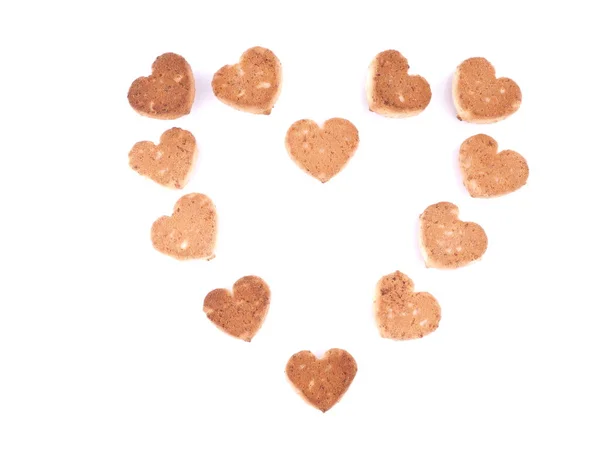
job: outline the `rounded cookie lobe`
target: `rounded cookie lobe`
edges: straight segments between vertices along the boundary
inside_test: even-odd
[[[154,248],[160,252],[179,260],[198,259],[213,259],[216,241],[217,227],[217,216],[215,206],[207,196],[197,193],[191,193],[180,198],[175,205],[172,216],[162,216],[153,223],[151,231],[151,238]]]
[[[133,109],[140,114],[149,117],[159,119],[175,119],[190,113],[195,98],[195,81],[191,67],[183,57],[174,53],[165,53],[157,58],[152,65],[152,72],[150,76],[137,78],[132,84],[128,92],[128,100]]]
[[[288,152],[296,164],[309,174],[324,183],[341,171],[358,148],[359,140],[358,130],[350,121],[340,118],[333,118],[326,121],[322,128],[313,120],[305,119],[295,122],[288,130],[285,141]]]
[[[286,366],[286,374],[289,380],[304,399],[310,404],[323,412],[327,411],[335,405],[347,391],[357,372],[357,364],[351,354],[341,349],[329,349],[321,359],[317,359],[314,354],[309,351],[301,351],[293,355],[289,360]]]
[[[205,297],[203,309],[207,317],[211,321],[220,329],[231,336],[250,342],[261,327],[268,312],[271,294],[268,285],[260,278],[256,276],[246,276],[236,281],[233,287],[233,293],[226,289],[216,289],[212,291]]]
[[[409,63],[397,50],[388,50],[378,54],[369,66],[369,74],[367,82],[367,97],[370,110],[387,117],[408,117],[416,115],[423,111],[429,105],[432,95],[429,83],[421,75],[408,75]]]
[[[525,159],[517,152],[510,150],[504,150],[498,153],[498,143],[490,136],[483,134],[478,134],[467,139],[462,143],[459,154],[459,160],[465,186],[471,196],[480,198],[501,196],[515,191],[526,184],[529,174],[529,168]]]
[[[511,115],[519,109],[522,98],[521,90],[515,82],[508,78],[496,78],[494,66],[484,58],[477,57],[468,59],[461,63],[456,70],[453,80],[453,95],[454,103],[458,113],[457,117],[461,120],[474,123],[493,123],[504,119]]]
[[[378,283],[375,304],[375,309],[379,332],[382,337],[397,340],[405,340],[421,338],[437,329],[441,318],[441,309],[436,299],[430,294],[426,292],[414,292],[414,285],[412,280],[403,273],[397,271],[381,278]]]
[[[149,141],[142,141],[135,144],[129,154],[129,166],[141,175],[149,178],[161,185],[172,188],[181,189],[186,185],[197,156],[197,149],[195,137],[188,131],[175,127],[166,131],[161,135],[159,145]]]
[[[458,206],[448,202],[441,202],[428,207],[420,216],[420,238],[421,248],[427,267],[446,269],[455,269],[466,265],[481,258],[487,249],[488,241],[486,233],[481,226],[472,222],[464,222],[458,219]]]
[[[271,50],[261,47],[253,47],[244,52],[237,64],[224,66],[215,73],[212,82],[212,88],[215,95],[220,101],[236,109],[251,113],[269,115],[279,96],[281,89],[281,65],[279,60]]]

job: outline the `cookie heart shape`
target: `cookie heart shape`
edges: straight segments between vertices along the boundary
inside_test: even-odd
[[[154,248],[160,252],[179,260],[198,259],[213,259],[216,241],[217,227],[217,216],[215,206],[207,196],[197,193],[192,193],[183,196],[176,202],[172,216],[162,216],[153,223],[151,230],[151,238]]]
[[[197,149],[195,137],[188,131],[175,127],[166,131],[161,135],[159,145],[149,141],[142,141],[135,144],[129,154],[129,166],[141,175],[151,179],[157,183],[167,187],[181,189],[186,185],[197,156]]]
[[[269,308],[270,302],[270,290],[267,284],[260,278],[256,276],[246,276],[236,281],[233,287],[233,293],[226,289],[216,289],[207,294],[204,301],[203,309],[208,319],[224,332],[234,337],[250,342],[261,327]]]
[[[285,142],[289,154],[296,164],[309,174],[324,183],[340,172],[354,154],[359,144],[359,137],[357,128],[348,120],[339,118],[333,118],[326,121],[322,128],[312,120],[306,119],[300,120],[291,125],[287,132]]]
[[[440,202],[426,208],[420,217],[420,242],[425,261],[427,267],[450,269],[458,268],[480,259],[487,249],[488,241],[486,233],[481,226],[472,222],[464,222],[458,219],[459,211],[457,206],[448,202]]]
[[[251,113],[269,115],[279,96],[281,88],[281,65],[279,60],[271,50],[260,47],[253,47],[244,52],[237,64],[224,66],[215,73],[212,82],[212,88],[215,95],[219,100],[227,105],[239,110]]]
[[[408,117],[416,115],[423,111],[429,104],[432,96],[430,85],[421,75],[408,75],[409,65],[407,59],[399,52],[395,50],[388,50],[378,54],[369,66],[369,73],[367,81],[367,97],[370,110],[384,116],[393,118]]]
[[[498,143],[490,136],[483,134],[478,134],[467,139],[462,143],[459,153],[459,160],[464,184],[470,195],[479,198],[501,196],[517,190],[526,184],[529,174],[528,164],[523,156],[513,150],[504,150],[498,153]]]
[[[195,98],[195,82],[192,70],[188,63],[182,56],[172,53],[165,53],[157,58],[152,65],[152,72],[150,76],[137,78],[132,84],[128,93],[128,100],[133,109],[140,114],[149,117],[159,119],[175,119],[190,113]]]
[[[402,272],[397,271],[381,278],[378,283],[375,304],[376,317],[380,334],[384,338],[396,340],[405,340],[421,338],[437,329],[441,318],[441,309],[436,299],[430,294],[426,292],[414,292],[414,282]]]
[[[289,360],[286,367],[286,375],[295,388],[306,401],[323,412],[327,411],[337,403],[349,388],[357,372],[357,364],[351,354],[341,349],[329,349],[322,358],[318,359],[309,351],[301,351],[293,355]]]
[[[477,57],[465,60],[457,67],[453,79],[453,97],[458,119],[473,123],[493,123],[504,119],[511,115],[519,109],[522,98],[521,90],[515,82],[508,78],[496,78],[494,66],[484,58]]]

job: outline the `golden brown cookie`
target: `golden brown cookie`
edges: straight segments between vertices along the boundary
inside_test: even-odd
[[[195,82],[192,70],[188,63],[182,56],[172,53],[165,53],[157,58],[152,65],[152,72],[150,76],[137,78],[132,84],[128,93],[128,100],[133,109],[140,114],[149,117],[159,119],[175,119],[190,113],[195,97]]]
[[[267,284],[260,278],[256,276],[246,276],[236,281],[233,287],[233,293],[226,289],[217,289],[212,291],[205,297],[203,309],[209,320],[226,333],[237,338],[250,342],[262,325],[268,311],[270,303],[270,290]]]
[[[180,198],[175,205],[172,216],[162,216],[153,223],[151,231],[151,237],[154,248],[160,252],[179,260],[196,259],[213,259],[216,241],[217,227],[217,216],[215,206],[207,196],[197,193],[191,193]]]
[[[355,360],[347,351],[340,349],[329,349],[321,359],[317,359],[310,351],[301,351],[293,355],[289,360],[286,367],[286,376],[306,401],[324,413],[335,405],[347,391],[357,372],[357,365]]]
[[[515,191],[526,184],[529,174],[529,169],[526,160],[517,152],[510,150],[504,150],[498,153],[498,143],[488,135],[478,134],[467,139],[462,143],[459,154],[460,165],[463,177],[463,183],[472,197],[491,197],[500,196]]]
[[[196,140],[191,132],[178,128],[172,128],[162,133],[158,146],[149,141],[142,141],[135,144],[129,154],[129,166],[141,175],[149,178],[161,185],[172,188],[181,189],[186,185],[197,156]]]
[[[215,95],[220,101],[238,110],[258,114],[270,114],[280,94],[282,77],[281,65],[279,60],[272,51],[261,47],[253,47],[243,53],[238,63],[234,65],[227,65],[218,70],[215,74],[212,81],[212,88]]]
[[[314,121],[306,119],[295,122],[288,130],[285,141],[287,150],[291,157],[303,170],[324,183],[328,181],[340,171],[354,154],[359,144],[359,137],[357,128],[348,120],[339,118],[333,118],[326,121],[322,128]]]
[[[405,340],[421,338],[437,329],[441,318],[441,309],[436,299],[430,294],[426,292],[414,292],[414,283],[409,277],[397,271],[381,278],[378,283],[375,304],[375,312],[379,330],[381,337],[397,340]]]
[[[420,216],[420,242],[425,261],[427,267],[449,269],[458,268],[480,259],[487,249],[488,241],[486,234],[480,225],[472,222],[463,222],[458,219],[459,210],[457,206],[448,202],[441,202],[428,207]]]
[[[504,119],[511,115],[519,109],[522,98],[520,87],[510,78],[496,78],[494,66],[484,58],[477,57],[465,60],[457,67],[453,80],[453,97],[458,119],[473,123],[493,123]]]
[[[430,102],[432,94],[429,83],[421,75],[408,75],[409,65],[407,59],[403,57],[401,53],[395,50],[387,50],[378,54],[369,66],[369,73],[367,81],[367,97],[370,110],[384,116],[395,118],[414,116],[423,111]]]

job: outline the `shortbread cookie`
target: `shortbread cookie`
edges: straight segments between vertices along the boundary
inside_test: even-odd
[[[234,65],[227,65],[218,70],[215,74],[212,81],[212,88],[215,95],[220,101],[238,110],[258,114],[270,114],[280,94],[282,77],[280,62],[273,52],[265,48],[259,47],[253,47],[243,53],[238,63]]]
[[[191,193],[180,198],[175,205],[172,216],[162,216],[153,223],[151,231],[152,242],[155,249],[178,260],[197,259],[213,259],[216,241],[217,227],[217,216],[215,206],[207,196],[197,193]]]
[[[233,286],[233,293],[226,289],[217,289],[212,291],[205,297],[203,309],[209,320],[226,333],[237,338],[250,342],[261,327],[269,308],[270,302],[270,290],[267,284],[260,278],[256,276],[247,276],[237,280]]]
[[[186,185],[197,156],[196,140],[191,132],[178,128],[172,128],[162,133],[158,146],[149,141],[142,141],[135,144],[129,154],[129,166],[141,175],[149,178],[161,185],[172,188],[181,189]]]
[[[182,56],[172,53],[165,53],[157,58],[152,66],[152,74],[147,77],[140,77],[133,82],[128,93],[128,100],[133,109],[143,116],[159,119],[175,119],[190,113],[195,97],[195,82],[192,70],[188,63]]]
[[[369,66],[369,73],[367,81],[367,97],[370,110],[384,116],[395,118],[407,117],[417,115],[425,109],[430,102],[432,94],[429,83],[421,75],[408,75],[409,65],[407,59],[403,57],[401,53],[395,50],[387,50],[378,54]]]
[[[295,354],[289,359],[286,368],[286,375],[296,389],[306,401],[324,413],[335,405],[347,391],[357,372],[357,365],[355,360],[347,351],[340,349],[329,349],[321,359],[317,359],[310,351],[302,351]]]
[[[463,222],[458,219],[459,210],[457,206],[448,202],[441,202],[428,207],[420,216],[420,238],[421,248],[427,267],[446,269],[458,268],[480,259],[487,249],[488,241],[486,234],[480,225],[472,222]]]
[[[288,130],[285,141],[288,152],[297,165],[306,172],[324,183],[340,172],[354,154],[359,144],[359,137],[357,128],[348,120],[339,118],[333,118],[326,121],[321,129],[315,121],[306,119],[295,122]]]
[[[475,123],[493,123],[504,119],[511,115],[519,109],[522,98],[520,87],[510,78],[496,78],[494,66],[484,58],[479,57],[468,59],[461,63],[456,70],[453,80],[453,97],[459,120]]]
[[[405,340],[421,338],[437,329],[441,318],[441,309],[436,299],[430,294],[426,292],[414,292],[414,283],[409,277],[397,271],[381,278],[378,283],[375,304],[375,312],[380,335],[384,338],[396,340]]]
[[[466,139],[461,145],[459,156],[464,185],[472,197],[492,197],[499,196],[513,192],[526,184],[529,174],[529,169],[526,160],[517,152],[510,150],[504,150],[498,153],[498,143],[490,136],[483,134],[479,134]]]

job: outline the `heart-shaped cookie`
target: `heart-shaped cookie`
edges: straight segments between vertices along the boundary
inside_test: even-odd
[[[354,154],[359,144],[359,137],[357,128],[348,120],[339,118],[333,118],[326,121],[322,128],[312,120],[306,119],[295,122],[288,130],[285,141],[287,150],[291,157],[303,170],[324,183],[340,172]]]
[[[441,309],[436,299],[430,294],[426,292],[414,292],[414,282],[402,272],[397,271],[381,278],[378,283],[375,301],[375,312],[380,334],[383,338],[387,338],[395,340],[405,340],[421,338],[437,329],[441,318]]]
[[[179,260],[196,259],[213,259],[216,241],[217,227],[217,216],[215,206],[207,196],[197,193],[191,193],[180,198],[175,205],[172,216],[162,216],[153,223],[151,231],[151,238],[154,248],[160,252]]]
[[[510,150],[504,150],[498,153],[498,143],[488,135],[478,134],[467,139],[462,143],[459,154],[460,165],[463,176],[463,182],[471,197],[492,197],[499,196],[513,192],[526,184],[529,174],[529,169],[526,160],[517,152]]]
[[[453,97],[458,119],[473,123],[494,123],[506,118],[518,110],[521,104],[522,96],[519,86],[512,80],[508,78],[496,78],[494,68],[490,62],[483,58],[478,57],[465,60],[456,69],[453,80]]]
[[[161,185],[172,188],[181,189],[186,185],[197,155],[196,141],[191,132],[178,128],[172,128],[162,133],[158,146],[149,141],[142,141],[135,144],[129,154],[129,166],[141,175],[149,178]]]
[[[215,95],[220,101],[238,110],[256,114],[269,114],[278,99],[281,88],[281,65],[279,60],[272,51],[261,47],[253,47],[243,53],[238,63],[234,65],[227,65],[218,70],[215,74],[212,81],[212,88]]]
[[[472,222],[464,222],[458,219],[459,210],[457,206],[448,202],[441,202],[428,207],[420,216],[420,238],[421,248],[427,267],[449,269],[458,268],[480,259],[486,250],[488,243],[487,235],[481,226]]]
[[[428,106],[432,95],[429,83],[421,75],[408,75],[409,65],[407,59],[403,57],[401,53],[395,50],[387,50],[378,54],[369,66],[369,73],[367,81],[367,97],[370,110],[384,116],[395,118],[413,116],[419,114]]]
[[[270,290],[267,284],[260,278],[256,276],[246,276],[236,281],[233,287],[233,293],[226,289],[217,289],[212,291],[205,297],[203,309],[209,320],[226,333],[237,338],[250,342],[262,325],[268,311],[270,303]]]
[[[165,53],[157,58],[152,65],[152,72],[150,76],[137,78],[132,84],[128,93],[128,100],[133,109],[140,114],[149,117],[159,119],[175,119],[190,113],[195,98],[195,82],[192,70],[188,63],[182,56],[172,53]]]
[[[309,351],[301,351],[293,355],[289,360],[286,367],[286,376],[306,401],[324,413],[335,405],[347,391],[357,372],[357,364],[351,354],[341,349],[329,349],[322,358],[318,359]]]

